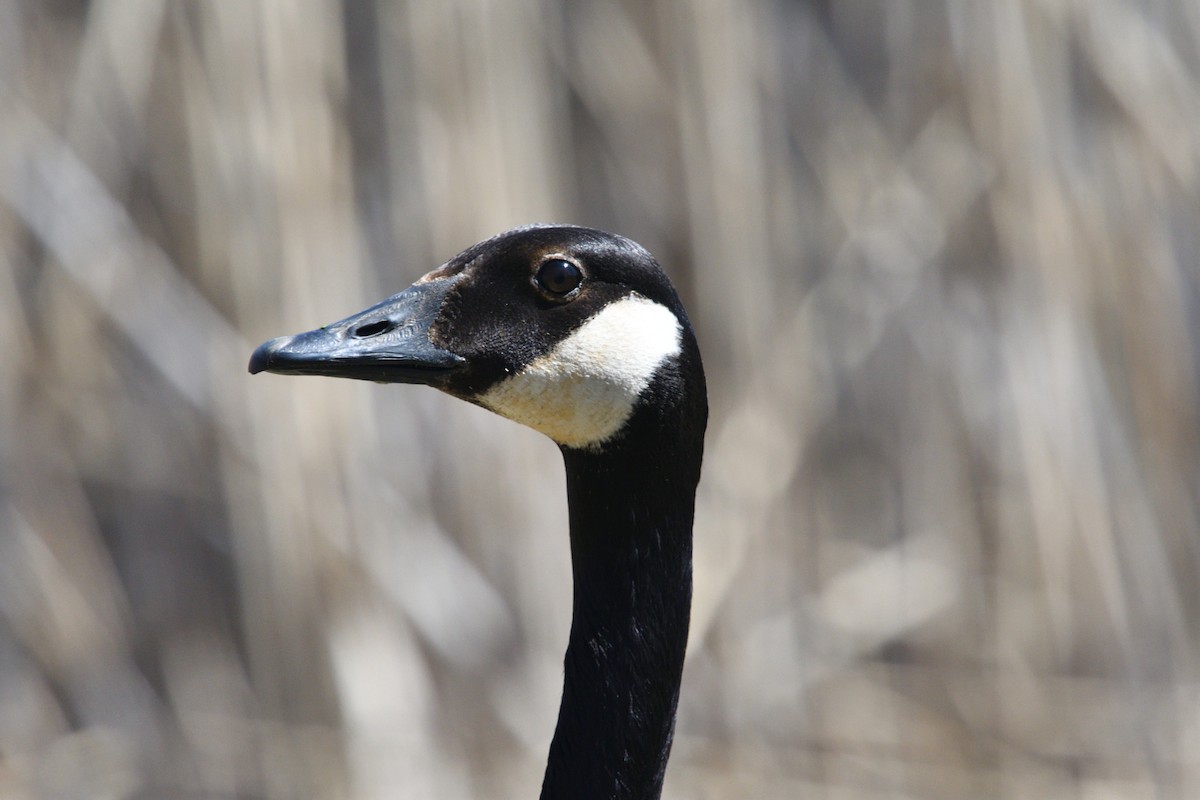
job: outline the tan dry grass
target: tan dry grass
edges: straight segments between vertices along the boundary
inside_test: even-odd
[[[1197,519],[1197,333],[1200,316],[1200,14],[1190,2],[1077,1],[813,3],[656,0],[650,3],[215,3],[0,1],[0,668],[0,797],[521,797],[535,794],[556,708],[570,593],[558,454],[536,435],[424,390],[246,376],[248,349],[263,338],[329,321],[403,285],[472,241],[521,222],[561,219],[619,230],[656,251],[681,286],[704,347],[714,406],[698,521],[695,625],[668,798],[1200,797],[1200,526]]]

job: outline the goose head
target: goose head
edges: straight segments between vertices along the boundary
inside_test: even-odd
[[[427,274],[407,289],[351,316],[312,331],[269,340],[252,353],[249,372],[323,375],[388,383],[426,384],[544,433],[564,448],[597,449],[618,438],[637,414],[668,418],[693,407],[703,427],[703,374],[692,328],[674,289],[650,252],[627,238],[588,228],[549,224],[512,230],[474,245]]]

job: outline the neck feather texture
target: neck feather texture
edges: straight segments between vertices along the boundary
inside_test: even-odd
[[[569,504],[574,591],[572,627],[565,659],[564,691],[541,796],[543,800],[562,799],[646,800],[659,797],[671,744],[688,631],[692,576],[692,531],[695,489],[699,474],[703,425],[688,438],[686,426],[665,424],[663,419],[634,418],[632,433],[600,452],[564,449]]]

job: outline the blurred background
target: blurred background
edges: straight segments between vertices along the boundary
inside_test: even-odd
[[[1200,345],[1200,5],[1186,0],[818,1],[754,0],[177,2],[161,0],[0,0],[0,798],[534,798],[555,719],[571,608],[561,457],[548,439],[427,389],[246,374],[248,354],[259,341],[330,322],[394,292],[475,241],[521,223],[564,220],[619,231],[651,248],[679,286],[705,352],[712,410],[697,521],[695,617],[667,798],[1200,798],[1200,549],[1197,388]]]

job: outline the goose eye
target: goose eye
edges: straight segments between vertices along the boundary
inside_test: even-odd
[[[564,259],[549,259],[539,267],[535,279],[538,286],[549,294],[560,297],[564,297],[579,288],[583,278],[580,269],[574,264]]]

